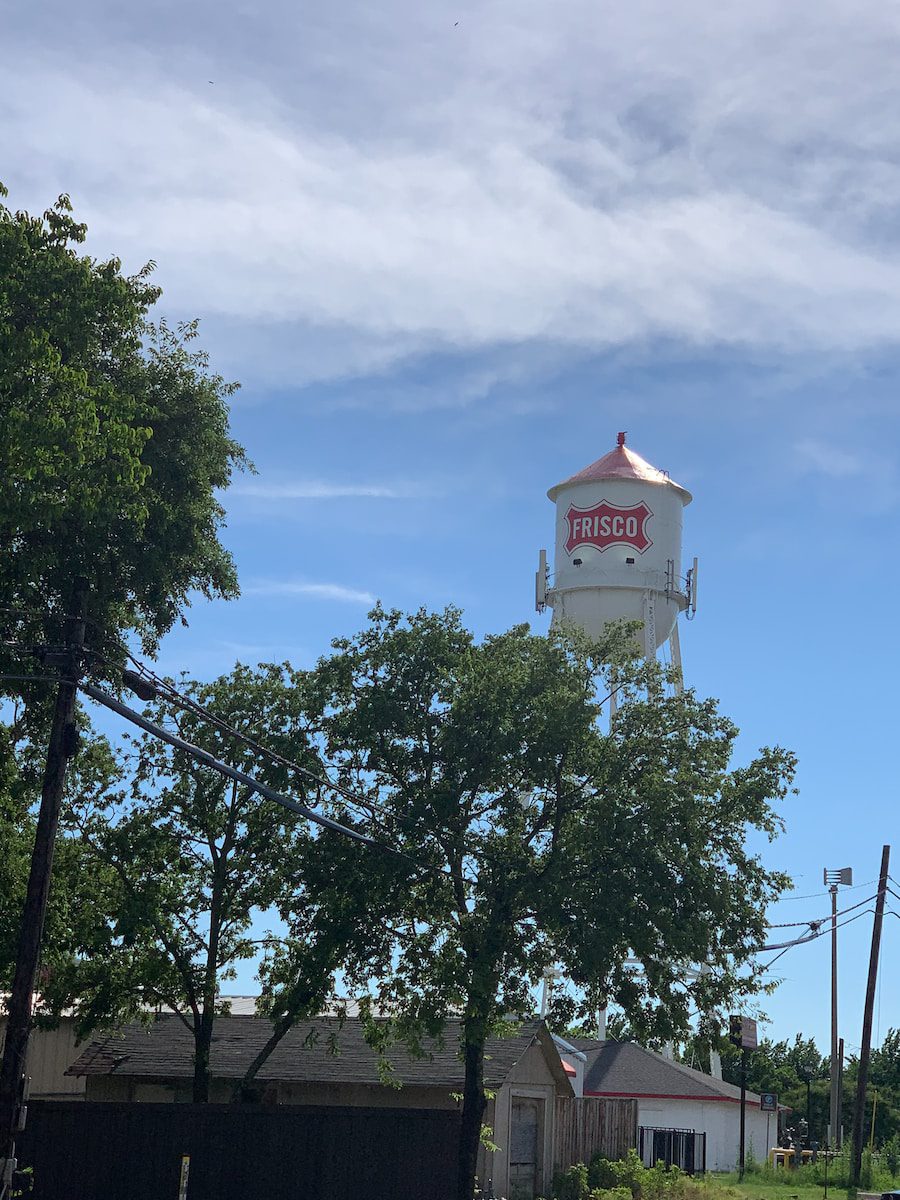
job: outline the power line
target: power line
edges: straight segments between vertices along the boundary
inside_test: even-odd
[[[768,926],[771,929],[800,927],[805,926],[811,928],[817,928],[826,921],[831,922],[834,916],[841,916],[858,908],[872,900],[877,898],[877,891],[874,895],[853,905],[841,910],[834,914],[827,914],[821,918],[809,921],[802,921],[777,924],[769,923]],[[900,900],[900,894],[896,897]]]
[[[143,676],[161,693],[163,698],[192,712],[272,761],[289,769],[324,788],[335,793],[355,806],[377,812],[396,821],[396,815],[386,808],[368,799],[359,796],[350,790],[333,781],[263,745],[255,739],[230,725],[193,698],[183,694],[130,653],[126,652],[128,659]]]
[[[319,813],[305,805],[276,791],[243,772],[223,763],[208,752],[150,721],[92,684],[82,682],[79,687],[91,698],[174,747],[187,753],[219,773],[257,792],[264,797],[328,830],[338,833],[354,841],[395,855],[413,863],[418,868],[448,874],[439,868],[431,868],[417,862],[404,852],[389,844],[381,842]]]
[[[256,752],[314,782],[320,787],[333,792],[357,807],[378,813],[391,820],[399,823],[401,818],[394,812],[372,800],[362,797],[330,779],[272,750],[247,734],[230,725],[192,697],[184,695],[169,681],[161,677],[129,651],[125,649],[125,655],[141,675],[169,702],[180,706],[211,723],[219,729],[240,741]],[[606,702],[626,684],[622,683],[602,699],[601,705]],[[452,878],[452,873],[439,868],[431,868]],[[464,882],[470,884],[475,882],[464,877]]]
[[[822,936],[826,933],[831,931],[832,926],[831,918],[829,917],[810,924],[810,930],[808,934],[785,943],[778,943],[758,948],[757,953],[773,950],[785,950],[797,945],[805,944]],[[867,904],[883,893],[879,892],[836,915],[843,915]],[[837,923],[836,928],[840,928],[864,915],[864,913],[858,913],[856,917],[852,917],[845,921]]]
[[[799,895],[790,894],[781,896],[773,903],[780,903],[786,901],[790,901],[822,898],[827,897],[830,893],[826,890],[814,893]],[[843,888],[844,891],[858,890],[878,882],[877,878]]]
[[[350,828],[261,783],[249,775],[225,764],[203,749],[156,724],[93,685],[82,682],[80,689],[97,701],[153,735],[196,758],[220,773],[254,790],[264,797],[304,817],[323,828],[342,834],[358,842],[402,858],[421,870],[454,880],[454,873],[444,868],[421,863],[411,855],[397,847]],[[352,794],[292,762],[256,743],[205,710],[201,705],[195,705],[198,714],[283,764],[310,776],[323,787],[333,787],[340,794],[345,794],[359,806],[369,803],[355,798]],[[165,692],[170,692],[189,708],[194,707],[191,701],[181,695],[171,686],[160,680]],[[464,878],[464,884],[472,882]]]

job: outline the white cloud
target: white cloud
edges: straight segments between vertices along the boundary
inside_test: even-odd
[[[843,479],[865,474],[869,468],[863,456],[847,449],[811,439],[804,439],[797,444],[796,448],[801,464],[808,470],[836,479]]]
[[[300,500],[310,500],[350,498],[401,499],[420,494],[417,489],[407,485],[393,485],[343,484],[320,481],[286,481],[275,483],[255,482],[234,484],[229,491],[229,495],[239,495],[267,501]]]
[[[398,357],[427,351],[546,344],[568,354],[662,337],[695,345],[848,352],[897,342],[900,319],[900,78],[894,70],[900,35],[894,11],[871,0],[824,0],[815,11],[774,1],[705,3],[485,0],[446,7],[391,0],[376,8],[345,0],[340,19],[277,7],[251,19],[194,0],[181,23],[131,14],[127,31],[100,5],[93,29],[119,29],[106,53],[86,37],[82,54],[26,53],[8,39],[0,153],[21,165],[14,183],[38,204],[59,187],[71,189],[100,246],[124,252],[132,263],[153,255],[172,306],[218,320],[234,370],[307,380],[385,367]]]
[[[900,503],[900,476],[897,459],[890,444],[872,444],[872,438],[863,439],[860,429],[849,425],[840,444],[834,436],[826,438],[803,438],[795,444],[795,463],[801,472],[818,479],[816,493],[820,503],[843,514],[865,515],[869,517],[893,512]],[[858,529],[852,536],[858,536]]]
[[[320,599],[364,605],[371,605],[375,603],[376,597],[371,592],[331,583],[278,580],[264,580],[242,588],[242,594],[263,597],[295,597],[306,596]]]

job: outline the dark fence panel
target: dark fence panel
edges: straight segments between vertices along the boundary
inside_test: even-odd
[[[379,1108],[284,1106],[280,1107],[47,1101],[30,1103],[27,1127],[18,1144],[20,1165],[34,1167],[33,1200],[178,1200],[182,1155],[191,1156],[187,1200],[424,1200],[452,1200],[455,1195],[458,1115],[451,1111]]]
[[[691,1175],[706,1173],[706,1136],[705,1132],[672,1128],[640,1127],[639,1153],[645,1166],[651,1167],[662,1161],[667,1167],[675,1165]]]

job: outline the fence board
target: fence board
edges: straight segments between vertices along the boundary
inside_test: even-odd
[[[611,1160],[623,1159],[630,1148],[637,1149],[638,1131],[638,1102],[634,1100],[611,1100],[593,1097],[557,1098],[556,1107],[556,1141],[555,1168],[560,1171],[578,1162],[586,1163],[599,1152]]]
[[[177,1200],[181,1155],[191,1155],[188,1200],[361,1200],[422,1200],[424,1186],[430,1200],[453,1200],[456,1192],[457,1112],[439,1110],[340,1107],[164,1104],[36,1101],[29,1105],[28,1125],[18,1144],[20,1165],[34,1167],[33,1200]]]

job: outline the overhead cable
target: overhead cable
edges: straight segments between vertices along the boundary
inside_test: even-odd
[[[824,898],[831,894],[827,889],[819,892],[799,895],[789,894],[781,896],[773,903],[779,903],[787,901],[791,901]],[[878,882],[877,877],[870,880],[842,888],[845,891],[858,890]]]
[[[94,685],[83,681],[79,689],[101,704],[177,749],[182,750],[224,776],[244,785],[266,798],[322,827],[372,848],[384,851],[414,862],[405,852],[333,820],[290,797],[285,796],[243,772],[222,762],[206,751],[152,722]],[[415,863],[419,868],[423,864]]]
[[[757,973],[761,973],[770,969],[774,962],[789,950],[799,945],[805,944],[830,931],[830,920],[828,927],[811,936],[798,939],[794,941],[779,945],[762,947],[754,953],[761,953],[768,950],[780,950],[773,959],[760,967]],[[875,910],[870,908],[865,910],[846,920],[838,923],[837,928],[841,928],[859,919],[868,913],[874,913]]]
[[[160,693],[161,697],[194,713],[270,760],[295,772],[321,787],[338,795],[353,805],[379,812],[392,819],[397,819],[396,814],[372,801],[359,795],[328,778],[284,756],[230,725],[193,698],[178,691],[174,686],[154,672],[129,652],[127,656],[139,673],[145,676]]]
[[[870,897],[844,909],[840,910],[833,914],[829,913],[822,917],[814,920],[784,923],[777,924],[769,923],[768,927],[772,929],[802,927],[805,926],[811,928],[817,927],[826,922],[831,922],[834,917],[839,917],[853,911],[858,908],[876,898],[879,893],[876,893]]]
[[[787,949],[793,946],[807,943],[820,937],[832,928],[832,918],[831,916],[809,923],[810,932],[803,936],[786,942],[767,945],[759,948],[754,953],[761,953],[766,951]],[[883,893],[879,892],[874,895],[844,910],[838,916],[851,912],[876,899]],[[858,918],[854,917],[848,921],[838,922],[835,928],[839,928]]]

